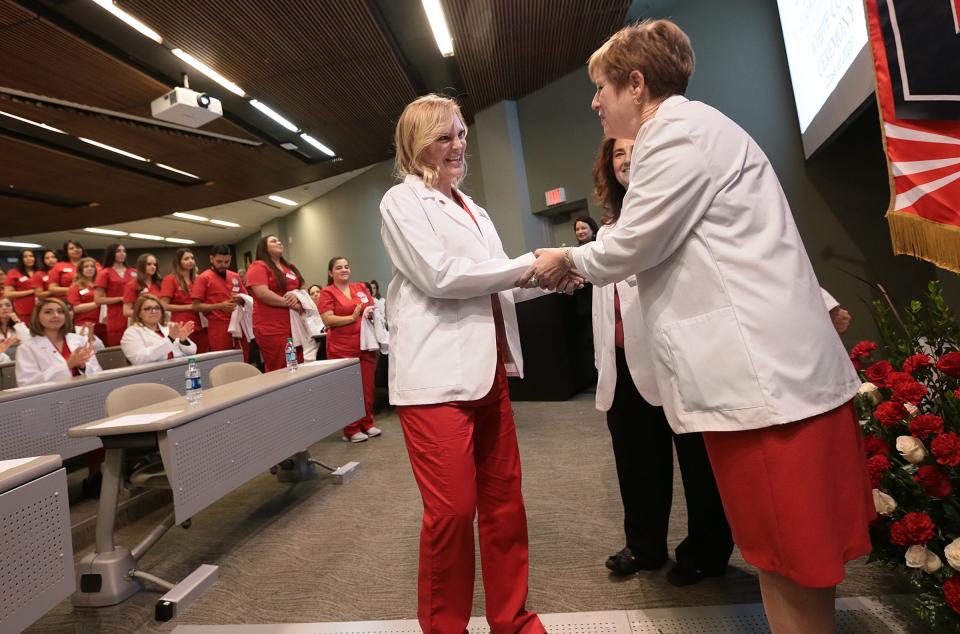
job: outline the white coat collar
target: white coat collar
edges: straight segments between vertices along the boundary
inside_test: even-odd
[[[436,189],[427,187],[419,176],[408,174],[404,179],[404,183],[412,185],[420,198],[424,200],[430,199],[436,201],[438,207],[457,222],[465,227],[486,246],[486,241],[478,227],[479,219],[475,223],[458,204]],[[486,216],[469,197],[454,186],[454,190],[471,212],[475,219]]]
[[[661,113],[672,108],[689,101],[684,95],[673,95],[662,102],[656,112],[655,117],[660,116]]]

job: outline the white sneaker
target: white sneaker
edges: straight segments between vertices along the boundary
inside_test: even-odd
[[[377,427],[373,426],[369,428],[363,432],[370,438],[378,436],[382,434],[382,430]]]
[[[369,437],[366,433],[358,432],[348,437],[346,435],[342,435],[342,440],[347,442],[356,443],[367,441]]]

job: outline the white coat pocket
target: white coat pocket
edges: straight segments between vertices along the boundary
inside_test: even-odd
[[[456,324],[445,323],[433,316],[428,316],[405,320],[398,324],[392,334],[392,352],[397,363],[405,369],[399,374],[398,387],[401,391],[437,388],[458,385],[462,383],[460,354],[458,346],[448,346],[438,354],[435,345],[430,345],[430,339],[438,334],[444,328],[456,328]]]
[[[760,391],[757,376],[743,340],[738,322],[731,307],[726,307],[702,315],[670,324],[662,328],[663,340],[667,349],[661,352],[663,361],[671,367],[683,412],[690,413],[709,411],[746,409],[763,406],[764,400]]]

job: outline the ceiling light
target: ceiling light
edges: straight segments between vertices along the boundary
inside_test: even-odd
[[[269,107],[255,99],[250,100],[251,105],[285,128],[292,132],[298,132],[298,127]]]
[[[210,219],[210,223],[218,225],[227,227],[236,228],[242,226],[239,224],[234,222],[216,219]]]
[[[110,229],[96,228],[87,227],[83,230],[90,233],[98,234],[114,236],[124,236],[129,235],[124,231]]]
[[[422,4],[439,49],[443,57],[449,57],[454,55],[453,44],[444,14],[439,0],[422,0]]]
[[[128,237],[145,240],[163,241],[165,237],[156,235],[139,233],[131,232]]]
[[[187,220],[191,220],[201,222],[207,222],[209,219],[206,217],[183,212],[174,212],[172,215],[178,218]]]
[[[0,115],[15,119],[22,122],[48,130],[59,133],[64,134],[63,131],[56,128],[43,123],[36,122],[29,119],[25,118],[2,111],[0,111]]]
[[[159,44],[162,43],[162,38],[158,33],[118,7],[110,0],[93,0],[93,2],[109,12],[122,21],[145,36],[153,40]]]
[[[148,162],[148,159],[133,153],[87,138],[82,137],[78,137],[81,141],[101,148],[139,161]]]
[[[272,195],[268,196],[269,200],[282,204],[290,206],[295,206],[299,204],[297,202],[277,195]]]
[[[190,245],[195,244],[194,240],[179,238],[173,238],[169,237],[164,239],[165,241],[173,243]]]
[[[228,90],[241,97],[246,95],[245,91],[233,82],[227,79],[222,75],[188,53],[178,48],[170,51],[176,56]]]
[[[0,247],[27,248],[25,249],[39,248],[43,245],[32,243],[23,242],[7,241],[0,241]]]
[[[318,149],[325,154],[331,157],[335,157],[335,153],[329,148],[316,139],[309,135],[304,133],[300,135],[301,138],[309,143]]]
[[[164,164],[156,163],[156,166],[169,171],[173,172],[193,178],[199,180],[200,177],[193,174]]]

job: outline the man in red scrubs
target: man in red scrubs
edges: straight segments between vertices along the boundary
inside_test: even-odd
[[[230,350],[242,347],[245,361],[249,360],[248,343],[245,338],[236,339],[228,332],[228,328],[232,312],[242,300],[236,296],[248,293],[238,273],[229,269],[232,259],[230,247],[226,245],[216,245],[210,252],[211,267],[198,275],[191,290],[191,297],[194,311],[205,314],[208,324],[207,329],[210,351]]]

